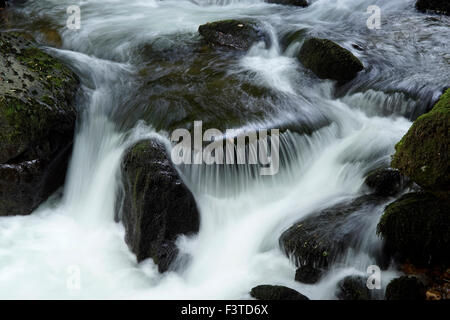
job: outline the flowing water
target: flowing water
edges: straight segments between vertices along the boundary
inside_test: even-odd
[[[432,16],[416,13],[413,0],[316,0],[307,8],[286,7],[255,0],[215,0],[99,0],[83,1],[31,0],[13,10],[27,19],[11,20],[10,28],[36,31],[46,25],[58,29],[63,37],[62,48],[46,48],[53,54],[66,61],[81,78],[82,88],[78,101],[79,119],[72,158],[65,187],[31,215],[0,218],[0,298],[41,298],[198,299],[249,298],[249,289],[260,284],[282,284],[298,290],[312,299],[334,299],[336,282],[350,274],[365,274],[367,266],[375,263],[368,251],[381,244],[374,231],[384,205],[377,206],[374,213],[349,222],[359,224],[359,248],[347,253],[317,285],[306,285],[294,281],[295,266],[282,252],[278,240],[281,233],[297,220],[315,211],[343,201],[349,201],[364,192],[363,181],[368,172],[388,163],[396,142],[402,137],[416,117],[425,111],[449,82],[448,17]],[[281,168],[277,176],[259,176],[252,165],[220,168],[213,166],[179,167],[180,171],[196,198],[201,214],[201,228],[197,236],[179,238],[178,248],[192,257],[166,274],[159,274],[153,262],[148,260],[138,264],[124,242],[124,226],[113,221],[116,196],[120,189],[120,161],[125,149],[141,138],[154,137],[168,143],[167,136],[175,128],[192,126],[193,120],[204,120],[204,127],[216,125],[220,128],[291,128],[280,136]],[[366,68],[355,80],[337,90],[331,81],[319,80],[301,66],[295,56],[305,35],[326,37],[349,49],[362,60]],[[271,45],[257,44],[246,54],[203,50],[197,30],[202,23],[229,18],[250,18],[260,21],[271,38]],[[64,27],[67,7],[74,4],[81,6],[81,30],[70,30]],[[366,25],[368,5],[378,5],[381,9],[382,29],[370,30]],[[382,276],[383,287],[396,273],[388,270]],[[81,281],[79,288],[71,282],[78,273]],[[310,128],[312,133],[306,134],[297,128]]]

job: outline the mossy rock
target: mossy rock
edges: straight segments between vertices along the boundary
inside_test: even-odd
[[[426,295],[425,292],[426,290],[424,284],[417,278],[413,276],[403,276],[392,280],[388,285],[386,289],[385,298],[387,300],[425,300]]]
[[[337,292],[337,296],[339,300],[371,300],[371,294],[366,284],[366,278],[359,276],[348,276],[338,282],[337,287],[338,291]]]
[[[261,285],[251,289],[250,295],[254,298],[258,300],[309,300],[307,297],[293,289],[284,286],[272,285]]]
[[[416,3],[416,7],[419,11],[424,12],[428,10],[447,15],[450,15],[450,1],[446,0],[418,0]]]
[[[310,38],[303,43],[298,56],[301,63],[307,68],[314,72],[319,78],[336,80],[340,83],[346,82],[356,77],[357,73],[364,69],[363,65],[349,50],[345,49],[332,41],[327,39]]]
[[[395,147],[396,151],[391,162],[391,166],[398,169],[401,173],[407,176],[416,183],[425,189],[430,191],[448,200],[450,192],[450,90],[449,88],[440,98],[431,111],[419,117],[413,124],[405,135]]]
[[[146,140],[138,143],[126,151],[122,164],[122,172],[124,191],[122,203],[117,208],[121,208],[121,215],[125,229],[125,241],[137,257],[137,261],[141,261],[148,258],[152,258],[158,266],[160,272],[167,271],[178,253],[174,242],[178,236],[196,233],[199,229],[199,214],[195,200],[190,190],[186,187],[170,159],[163,144],[155,140]]]
[[[441,201],[432,194],[420,192],[406,194],[387,206],[383,215],[377,227],[377,232],[385,241],[385,250],[387,254],[402,262],[408,260],[413,263],[420,266],[424,266],[441,264],[448,265],[450,258],[448,253],[450,250],[450,207],[448,203]]]
[[[365,183],[376,195],[388,197],[390,196],[394,196],[402,191],[404,187],[407,182],[404,176],[402,176],[398,170],[393,170],[389,168],[382,168],[369,173],[365,180]]]
[[[204,24],[199,27],[198,31],[209,44],[221,46],[239,50],[248,50],[254,43],[265,40],[266,38],[264,33],[257,23],[252,21],[228,20],[223,20]]]
[[[0,79],[2,83],[0,90],[0,164],[1,168],[0,181],[0,215],[27,214],[33,210],[64,182],[65,171],[70,153],[75,125],[76,111],[74,106],[76,93],[79,87],[79,78],[59,60],[52,57],[34,45],[26,35],[2,32],[0,36]]]

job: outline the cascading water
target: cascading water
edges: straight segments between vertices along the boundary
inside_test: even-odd
[[[395,145],[411,124],[410,120],[425,111],[430,96],[436,98],[443,83],[448,83],[448,59],[443,32],[433,32],[449,26],[449,19],[431,22],[413,11],[413,1],[355,0],[315,1],[307,8],[295,8],[275,5],[256,0],[214,1],[95,0],[81,3],[82,27],[77,32],[62,28],[64,45],[62,50],[51,49],[51,53],[63,59],[79,74],[83,85],[78,107],[80,116],[71,163],[62,197],[54,196],[31,215],[0,218],[0,298],[208,298],[249,298],[248,291],[258,284],[281,284],[298,290],[312,299],[333,299],[335,285],[345,274],[364,273],[368,265],[375,264],[368,250],[380,244],[374,229],[385,205],[376,208],[377,213],[361,220],[360,247],[350,252],[317,285],[306,285],[294,281],[294,266],[281,251],[278,240],[281,233],[296,221],[315,211],[355,197],[361,192],[365,174],[389,161]],[[198,41],[197,27],[209,21],[248,17],[260,20],[271,35],[272,46],[255,45],[247,54],[226,61],[214,56],[208,62],[235,79],[270,91],[273,98],[257,120],[251,119],[235,127],[276,128],[289,124],[320,125],[309,135],[289,130],[281,135],[281,169],[276,176],[260,177],[252,166],[187,166],[178,168],[193,191],[201,212],[201,230],[196,236],[179,238],[178,245],[181,251],[191,256],[189,263],[180,265],[175,271],[160,275],[152,261],[137,263],[125,244],[123,225],[114,222],[114,206],[120,182],[120,162],[124,150],[134,142],[147,136],[156,137],[167,143],[168,119],[179,115],[169,109],[162,112],[142,104],[149,101],[141,76],[144,66],[154,73],[151,81],[156,81],[170,72],[195,70],[192,60],[173,57]],[[360,52],[353,50],[368,67],[366,73],[340,90],[340,97],[335,99],[332,82],[318,80],[303,68],[295,57],[299,47],[299,41],[284,47],[281,39],[290,32],[298,30],[332,39],[349,48],[354,43],[363,48],[374,47]],[[64,25],[66,9],[73,1],[30,1],[16,12],[29,16],[30,21],[17,27],[33,29],[34,20],[47,19],[58,25]],[[368,5],[379,5],[382,10],[383,27],[376,31],[366,29]],[[416,39],[397,39],[392,34],[400,28],[416,27]],[[81,284],[79,290],[70,288],[67,282],[74,268],[80,272]],[[163,97],[170,97],[173,83],[161,81],[158,86],[166,86]],[[205,79],[193,77],[193,90],[201,89]],[[393,272],[385,272],[382,280],[384,285],[393,276]],[[181,81],[175,92],[191,89]],[[248,112],[258,107],[244,102]],[[140,118],[146,119],[148,126],[135,123]],[[148,43],[153,51],[148,55]]]

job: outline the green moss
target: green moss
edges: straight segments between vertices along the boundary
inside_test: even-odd
[[[403,196],[396,201],[387,206],[383,215],[377,227],[377,233],[384,238],[387,252],[398,258],[400,261],[409,260],[414,263],[421,265],[426,265],[440,263],[448,264],[450,258],[448,252],[450,245],[450,208],[448,204],[427,193],[410,193]]]
[[[431,111],[419,117],[413,124],[407,133],[395,147],[396,151],[392,160],[391,166],[398,169],[402,173],[410,178],[422,187],[448,200],[450,187],[449,153],[450,147],[450,118],[449,114],[450,106],[450,88],[441,97]]]

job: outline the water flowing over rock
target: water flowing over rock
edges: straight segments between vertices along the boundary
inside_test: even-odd
[[[198,30],[205,40],[212,45],[216,45],[239,50],[247,50],[255,43],[259,41],[264,41],[265,37],[263,31],[258,27],[256,23],[251,21],[228,20],[219,21],[205,24],[200,26]]]
[[[35,46],[31,41],[16,33],[0,33],[0,76],[2,83],[0,90],[0,215],[19,215],[29,214],[63,184],[71,151],[76,115],[74,102],[79,83],[77,76],[59,61]]]
[[[155,140],[145,140],[135,145],[127,151],[122,164],[122,170],[124,189],[124,197],[122,209],[122,217],[126,232],[125,239],[129,247],[136,254],[138,262],[151,257],[157,265],[160,272],[167,271],[171,263],[177,255],[177,249],[175,243],[176,238],[180,235],[186,235],[198,232],[199,228],[199,215],[196,203],[191,192],[183,182],[170,160],[163,145]]]
[[[304,42],[299,53],[299,59],[304,66],[314,72],[319,78],[336,80],[341,83],[351,80],[356,76],[358,72],[364,69],[362,64],[352,53],[333,42],[326,39],[310,38]]]
[[[313,284],[319,281],[323,274],[323,270],[314,267],[310,265],[305,265],[300,267],[296,270],[295,279],[297,281],[308,284]]]
[[[413,124],[407,133],[395,147],[396,149],[391,165],[426,190],[434,193],[440,197],[448,201],[450,194],[450,93],[450,89],[448,89],[440,98],[431,111],[419,117]]]
[[[375,207],[381,204],[383,200],[377,196],[370,195],[360,197],[349,203],[346,202],[318,212],[313,213],[305,219],[298,222],[283,233],[280,238],[281,245],[288,255],[292,254],[298,266],[309,265],[318,268],[327,268],[348,248],[355,248],[358,244],[358,231],[361,227],[362,223],[348,223],[352,220],[364,219],[364,215],[369,215],[373,213]]]
[[[265,285],[261,285],[251,289],[250,295],[256,299],[261,300],[309,300],[308,298],[295,290],[287,287],[281,286]]]

